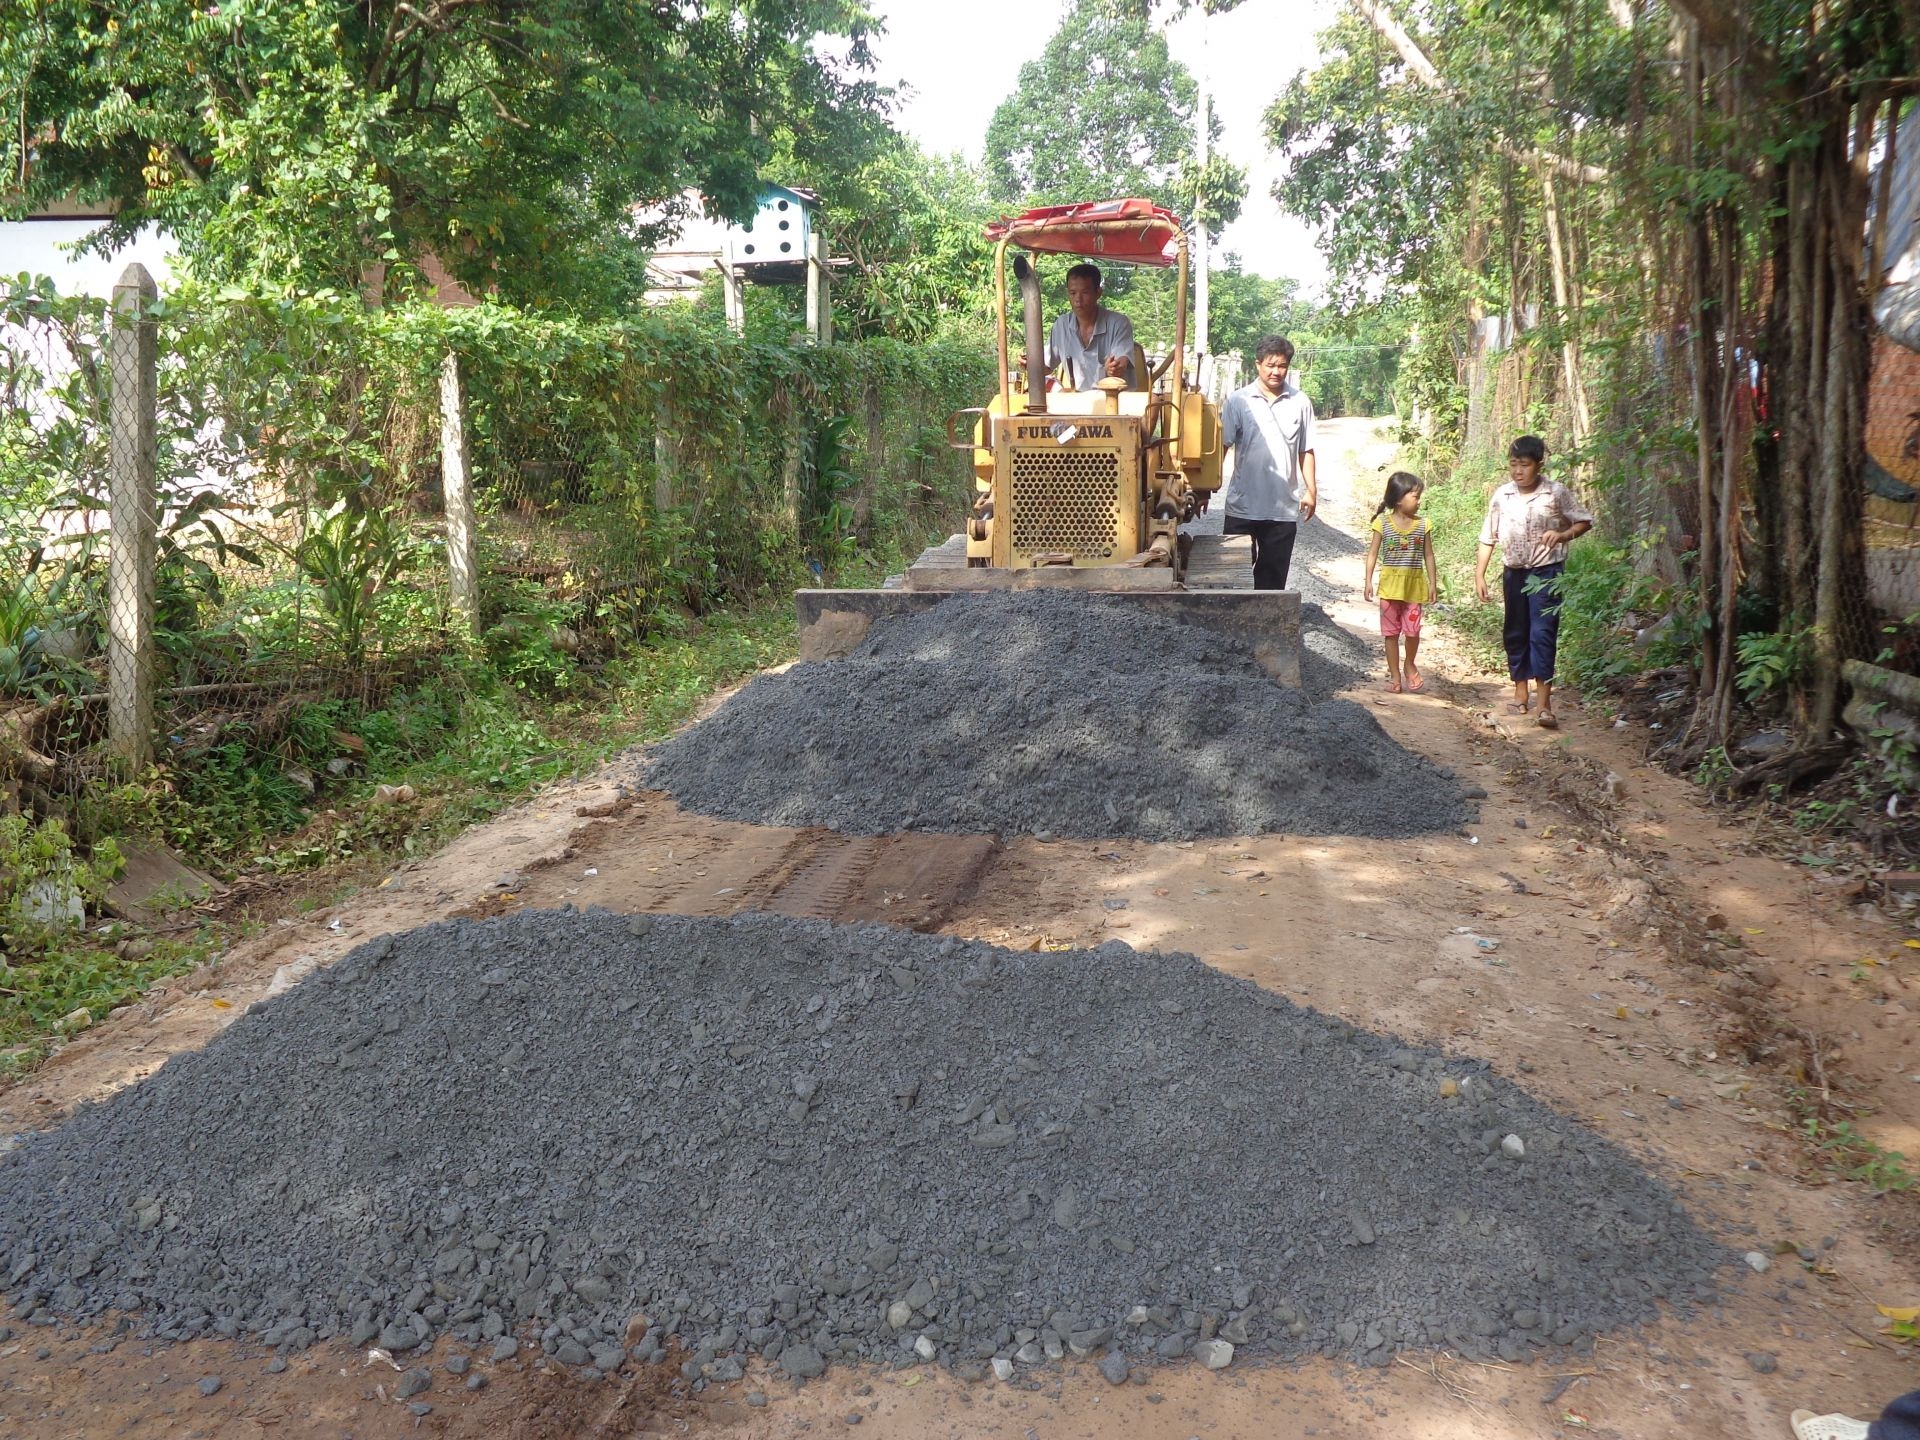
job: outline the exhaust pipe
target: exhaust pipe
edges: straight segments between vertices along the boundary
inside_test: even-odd
[[[1025,255],[1016,255],[1012,266],[1021,291],[1027,358],[1027,412],[1032,413],[1045,411],[1046,363],[1046,335],[1041,287],[1037,271]]]

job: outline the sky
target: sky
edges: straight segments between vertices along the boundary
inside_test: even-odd
[[[23,273],[52,276],[61,295],[81,294],[110,299],[114,284],[131,261],[144,263],[158,285],[165,286],[171,277],[173,254],[171,243],[151,230],[145,231],[126,246],[104,258],[91,254],[78,258],[66,247],[94,233],[102,222],[97,219],[40,220],[0,226],[0,275],[13,276]]]
[[[1246,0],[1234,11],[1204,19],[1192,15],[1171,25],[1168,42],[1175,58],[1197,72],[1204,48],[1216,112],[1224,131],[1219,150],[1248,171],[1249,189],[1241,218],[1227,228],[1217,249],[1237,251],[1248,270],[1275,277],[1292,276],[1314,290],[1323,286],[1327,273],[1310,228],[1280,213],[1269,192],[1280,171],[1279,158],[1267,150],[1260,121],[1263,112],[1292,76],[1315,62],[1314,34],[1331,22],[1339,0]],[[878,0],[887,28],[876,44],[878,82],[903,87],[905,98],[895,124],[936,153],[959,151],[979,162],[991,113],[1016,87],[1020,66],[1037,57],[1069,6],[1062,0],[971,0],[958,8],[933,0]]]

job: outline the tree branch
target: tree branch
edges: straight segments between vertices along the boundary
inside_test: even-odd
[[[205,184],[207,177],[178,142],[169,141],[166,148],[173,159],[196,184]]]
[[[1449,95],[1454,93],[1452,87],[1444,81],[1431,60],[1385,7],[1374,0],[1353,0],[1354,5],[1384,39],[1393,47],[1409,70],[1426,86]]]
[[[1432,61],[1386,7],[1377,0],[1351,0],[1355,7],[1396,52],[1415,79],[1425,87],[1451,99],[1459,99],[1459,91],[1442,76]],[[1607,169],[1541,150],[1528,150],[1506,141],[1497,141],[1495,149],[1519,163],[1545,165],[1561,178],[1578,183],[1602,183],[1610,178]]]

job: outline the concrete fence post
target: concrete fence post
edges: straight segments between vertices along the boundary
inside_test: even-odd
[[[805,429],[797,396],[790,389],[782,418],[782,509],[787,531],[797,539],[800,535],[802,516],[802,466]]]
[[[831,285],[826,236],[816,227],[809,235],[806,266],[807,286],[807,300],[806,304],[808,332],[816,345],[830,344],[832,339]]]
[[[464,419],[464,398],[458,356],[450,349],[443,361],[440,380],[441,436],[441,466],[451,609],[466,639],[479,637],[480,611],[477,556],[477,524]]]
[[[656,515],[663,515],[673,510],[677,503],[677,488],[680,465],[680,438],[675,428],[676,420],[670,405],[664,398],[656,402],[654,443],[653,510]]]
[[[107,628],[108,658],[108,723],[110,749],[131,774],[143,770],[153,760],[154,624],[157,538],[157,326],[151,312],[157,297],[156,283],[143,265],[130,263],[113,289],[112,327],[108,337],[109,387],[109,508],[110,526]]]
[[[741,271],[723,258],[716,262],[722,277],[725,320],[730,331],[737,335],[744,334],[745,323],[744,304],[744,281]]]

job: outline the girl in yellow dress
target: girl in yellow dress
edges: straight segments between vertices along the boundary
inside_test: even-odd
[[[1384,688],[1390,693],[1419,692],[1425,683],[1416,663],[1424,606],[1440,598],[1437,566],[1427,522],[1418,514],[1424,487],[1420,478],[1403,471],[1390,475],[1384,499],[1373,514],[1363,597],[1374,600],[1376,567],[1379,573],[1378,600],[1389,675]]]

